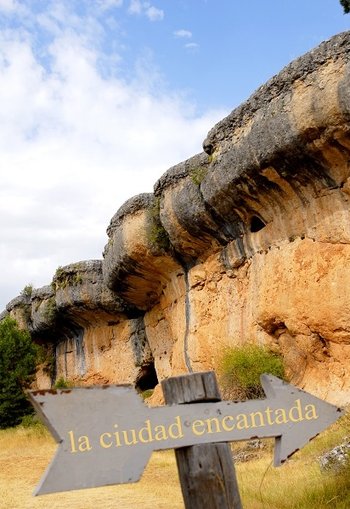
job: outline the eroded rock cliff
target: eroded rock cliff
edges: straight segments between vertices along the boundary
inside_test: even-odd
[[[56,361],[53,378],[61,376],[82,382],[130,382],[147,389],[169,375],[214,368],[224,347],[249,341],[265,344],[282,353],[291,382],[339,405],[350,401],[350,233],[349,209],[350,187],[350,32],[338,35],[289,65],[256,92],[250,99],[212,129],[203,144],[204,152],[168,170],[154,186],[154,193],[137,196],[125,203],[111,220],[103,260],[77,263],[58,270],[51,285],[11,301],[6,310],[32,331],[34,338],[51,346]],[[49,382],[39,377],[39,385]]]

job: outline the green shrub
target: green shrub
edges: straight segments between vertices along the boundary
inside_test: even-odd
[[[205,167],[198,167],[193,169],[189,172],[191,179],[195,185],[200,186],[201,183],[204,179],[207,173],[207,168]]]
[[[33,285],[31,284],[29,284],[25,286],[21,292],[21,295],[25,297],[31,297],[33,290]]]
[[[28,331],[20,330],[15,320],[8,316],[0,322],[0,429],[15,426],[19,424],[24,416],[33,413],[33,409],[26,396],[24,390],[28,388],[33,379],[40,354],[40,347],[32,342],[30,335]]]
[[[81,273],[79,273],[79,268],[69,270],[63,267],[59,266],[56,270],[55,274],[51,283],[51,287],[52,287],[54,291],[58,291],[60,289],[64,289],[68,286],[77,286],[83,283],[83,277]]]
[[[43,425],[39,419],[36,414],[30,414],[24,416],[21,421],[20,426],[24,428],[39,428],[43,427]]]
[[[153,395],[154,391],[154,389],[147,389],[142,392],[141,391],[141,396],[144,400],[149,398]]]
[[[55,297],[51,297],[47,302],[45,307],[44,310],[44,317],[47,322],[51,323],[55,319],[57,311]]]
[[[160,198],[156,197],[149,211],[149,224],[147,228],[147,236],[150,243],[153,248],[158,249],[169,250],[170,244],[169,237],[160,220]]]
[[[62,377],[61,377],[57,379],[54,385],[54,388],[57,389],[65,389],[70,388],[72,387],[72,383]]]
[[[260,381],[260,375],[264,373],[271,374],[283,379],[284,377],[284,369],[282,357],[261,346],[252,344],[248,344],[240,347],[231,347],[226,349],[220,361],[219,370],[220,380],[225,398],[234,399],[248,399],[261,398],[265,397]]]

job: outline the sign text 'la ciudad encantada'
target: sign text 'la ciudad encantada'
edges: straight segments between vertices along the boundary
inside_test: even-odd
[[[113,430],[103,432],[98,438],[98,443],[94,444],[88,435],[80,435],[72,429],[68,433],[68,438],[71,453],[91,451],[96,446],[105,449],[113,447],[131,446],[173,440],[179,440],[184,438],[186,433],[191,434],[195,437],[202,437],[206,434],[210,435],[233,431],[252,430],[269,426],[296,423],[318,419],[317,411],[315,404],[307,404],[302,406],[300,398],[295,400],[295,404],[288,409],[282,408],[273,409],[269,405],[262,411],[256,411],[248,413],[239,413],[235,416],[230,414],[201,419],[195,419],[191,423],[185,422],[181,415],[177,415],[171,423],[166,426],[159,423],[155,424],[148,418],[140,429],[120,429],[118,424],[113,424]]]
[[[59,445],[55,456],[36,490],[37,494],[138,481],[152,453],[156,450],[181,448],[198,444],[244,440],[256,437],[275,437],[275,449],[274,460],[276,467],[342,415],[342,410],[270,375],[262,375],[261,380],[267,399],[240,402],[228,401],[182,404],[151,408],[147,407],[132,386],[106,386],[53,391],[37,391],[30,394],[32,402],[42,419],[48,426]]]

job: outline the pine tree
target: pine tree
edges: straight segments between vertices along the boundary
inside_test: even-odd
[[[28,387],[34,376],[40,350],[39,347],[32,342],[30,335],[27,331],[20,330],[15,320],[9,317],[7,317],[0,322],[0,429],[10,427],[19,424],[25,415],[32,413],[32,408],[26,397],[24,390]]]
[[[341,4],[344,10],[344,13],[350,13],[350,0],[340,0],[340,4]]]

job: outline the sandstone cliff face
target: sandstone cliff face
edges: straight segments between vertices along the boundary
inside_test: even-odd
[[[155,185],[153,195],[140,195],[129,200],[111,220],[103,261],[83,262],[63,268],[54,276],[52,289],[36,290],[32,296],[13,300],[6,309],[44,342],[54,346],[56,351],[56,376],[88,381],[141,383],[145,388],[170,375],[214,368],[224,346],[256,341],[282,353],[291,382],[339,405],[350,401],[350,231],[349,210],[350,186],[350,32],[333,38],[291,64],[261,88],[245,103],[212,129],[204,142],[204,152],[168,170]]]
[[[104,284],[102,276],[102,263],[99,259],[72,264],[58,269],[50,286],[33,291],[31,296],[20,297],[10,302],[6,309],[18,322],[21,326],[29,329],[35,340],[47,348],[47,360],[37,374],[37,387],[46,389],[56,380],[62,378],[77,384],[112,383],[127,383],[142,384],[142,379],[149,374],[148,366],[153,366],[153,357],[146,337],[142,313],[135,308],[125,303]]]

